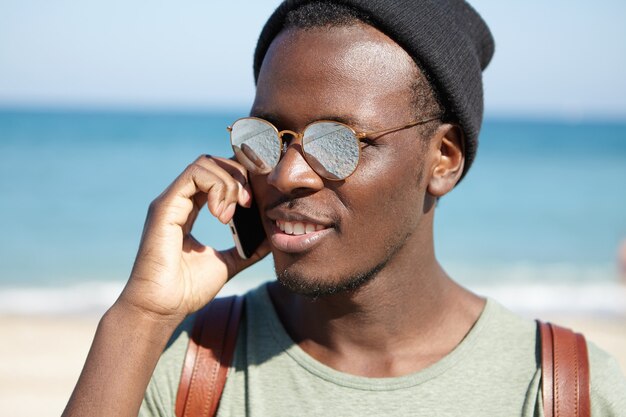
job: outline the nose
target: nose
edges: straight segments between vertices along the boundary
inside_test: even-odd
[[[283,194],[305,194],[317,191],[324,187],[323,179],[318,175],[313,170],[306,161],[302,153],[301,138],[295,136],[292,141],[287,146],[286,151],[274,169],[268,175],[267,182]]]

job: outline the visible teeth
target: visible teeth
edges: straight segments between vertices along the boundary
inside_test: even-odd
[[[301,235],[305,233],[305,226],[303,223],[299,222],[296,222],[293,227],[293,231],[294,235]]]
[[[301,235],[317,231],[324,230],[326,227],[322,225],[310,223],[300,222],[292,222],[288,221],[278,220],[276,222],[277,227],[286,234],[293,235]]]

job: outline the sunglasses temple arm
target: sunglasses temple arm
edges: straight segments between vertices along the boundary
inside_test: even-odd
[[[384,130],[371,132],[357,133],[357,138],[362,139],[373,136],[382,136],[386,134],[406,129],[417,125],[422,124],[439,119],[442,115],[437,115],[424,120],[415,121],[402,126],[392,128]]]

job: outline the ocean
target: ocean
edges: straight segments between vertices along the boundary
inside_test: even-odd
[[[169,113],[0,110],[0,113],[0,314],[47,313],[70,313],[102,310],[114,300],[128,277],[138,245],[148,205],[199,154],[231,155],[226,126],[245,113]],[[626,237],[626,122],[593,122],[512,120],[487,118],[483,127],[477,159],[464,181],[438,204],[435,231],[437,257],[453,277],[473,290],[495,297],[515,310],[551,309],[603,314],[626,314],[626,290],[618,283],[617,248]],[[221,249],[233,246],[229,231],[206,212],[199,217],[193,232],[200,240]],[[225,288],[225,292],[240,292],[274,276],[270,257],[237,277]]]

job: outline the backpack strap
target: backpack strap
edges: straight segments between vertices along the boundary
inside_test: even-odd
[[[175,412],[177,417],[212,417],[216,415],[218,406],[226,381],[227,374],[234,352],[243,303],[243,296],[233,296],[225,298],[215,299],[197,312],[191,336],[185,358],[177,395]]]
[[[590,417],[590,383],[588,354],[586,341],[583,335],[553,324],[537,321],[541,340],[542,376],[542,391],[545,417]]]

